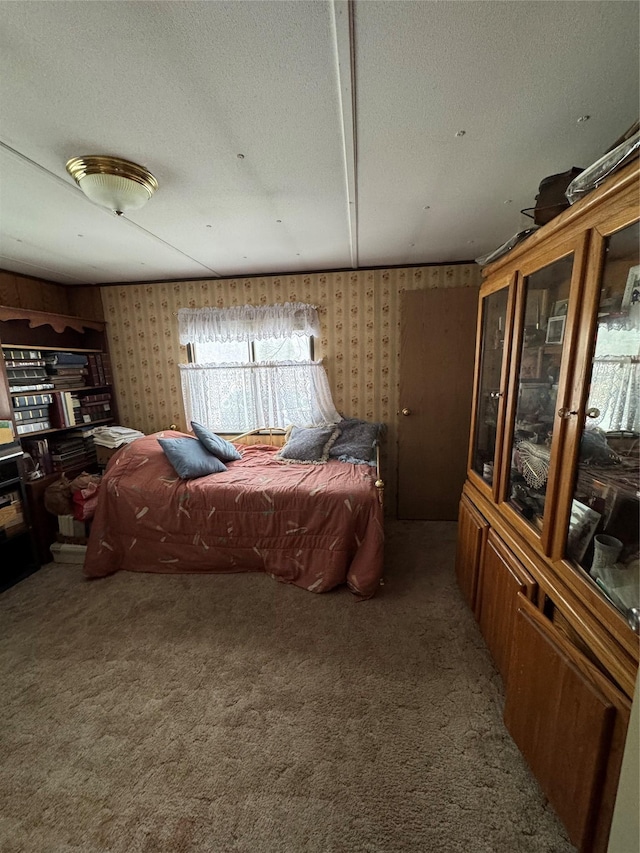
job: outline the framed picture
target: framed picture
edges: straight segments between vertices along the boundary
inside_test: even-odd
[[[580,563],[582,560],[601,519],[601,514],[574,499],[572,503],[567,540],[567,553],[570,559]]]
[[[556,301],[553,311],[553,317],[562,316],[566,316],[568,309],[568,299],[564,299],[562,300]]]
[[[547,327],[546,342],[548,344],[562,344],[563,340],[566,320],[566,316],[554,316],[549,318]]]
[[[635,304],[640,304],[640,265],[630,267],[628,274],[624,293],[621,306],[622,309],[628,309]]]

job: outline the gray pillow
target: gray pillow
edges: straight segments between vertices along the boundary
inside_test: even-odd
[[[219,436],[201,424],[192,421],[191,426],[197,438],[204,448],[224,462],[235,461],[241,459],[241,455],[234,445]]]
[[[375,464],[376,460],[375,444],[379,436],[383,425],[379,423],[374,423],[354,418],[345,418],[337,425],[340,431],[340,435],[330,449],[329,456],[345,462]]]
[[[226,466],[215,456],[208,452],[197,439],[186,437],[184,438],[159,438],[158,441],[173,468],[181,479],[195,479],[210,474],[223,472],[227,470]]]
[[[292,426],[288,432],[286,442],[282,449],[276,454],[276,458],[289,462],[314,463],[319,464],[327,461],[330,449],[339,434],[339,429],[334,425],[318,427],[305,427]]]

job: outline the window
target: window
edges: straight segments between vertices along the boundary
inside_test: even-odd
[[[192,345],[191,361],[199,363],[237,363],[283,361],[302,361],[311,359],[313,355],[313,338],[309,336],[296,336],[287,338],[270,338],[262,340],[242,341],[209,342]]]
[[[325,371],[320,361],[313,361],[313,335],[319,333],[319,321],[315,307],[297,303],[286,303],[278,306],[245,306],[228,309],[182,309],[178,312],[181,342],[189,345],[191,364],[180,365],[184,403],[188,421],[196,420],[219,432],[235,433],[268,426],[308,425],[337,421],[340,417],[334,407]]]

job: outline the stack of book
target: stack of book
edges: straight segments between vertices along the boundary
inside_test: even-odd
[[[51,440],[50,445],[52,463],[54,471],[64,471],[74,468],[86,468],[96,463],[96,452],[92,435],[79,431],[61,439]]]
[[[23,435],[48,429],[50,428],[49,406],[53,399],[51,393],[43,393],[51,390],[54,386],[47,373],[41,350],[9,347],[4,347],[3,351],[14,411],[17,433]]]
[[[67,352],[52,352],[45,355],[46,372],[55,389],[60,390],[83,387],[87,384],[88,368],[88,360],[87,355]]]

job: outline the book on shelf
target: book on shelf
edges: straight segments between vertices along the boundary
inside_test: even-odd
[[[81,435],[75,433],[71,436],[51,443],[50,449],[52,462],[54,469],[60,471],[78,467],[89,466],[96,463],[96,450],[92,435],[83,430]]]
[[[111,398],[110,392],[98,392],[100,393],[82,394],[81,399],[84,405],[92,403],[105,402],[110,402]]]
[[[85,383],[74,380],[68,380],[58,381],[53,377],[50,378],[53,380],[54,389],[58,391],[64,391],[75,390],[83,387]]]
[[[50,406],[42,406],[38,407],[27,407],[14,410],[14,417],[17,423],[23,422],[27,422],[49,417],[50,418]]]
[[[18,435],[23,435],[35,432],[46,430],[51,428],[50,419],[48,417],[26,422],[17,422],[16,429]]]
[[[54,376],[84,376],[87,372],[87,368],[82,364],[64,364],[59,367],[54,364],[49,364],[47,367],[47,373],[50,373]]]
[[[8,369],[11,368],[38,367],[44,367],[46,362],[42,359],[33,359],[15,360],[9,359],[8,361],[5,357],[5,364]]]
[[[10,390],[11,394],[15,394],[27,392],[37,392],[51,390],[54,388],[54,384],[47,382],[42,383],[21,385],[12,386]]]
[[[86,354],[67,351],[54,351],[45,353],[44,358],[47,364],[53,366],[86,366],[88,359]]]
[[[66,410],[63,401],[62,394],[55,394],[53,397],[53,401],[50,407],[50,417],[52,427],[59,429],[67,427],[70,425],[67,421],[66,414]]]
[[[12,394],[14,410],[19,408],[35,406],[42,406],[51,404],[53,398],[52,394],[19,395],[18,395]]]
[[[5,360],[14,360],[19,361],[38,360],[42,360],[42,354],[40,350],[27,348],[19,348],[4,346],[2,348]]]
[[[26,382],[43,381],[49,381],[47,378],[47,372],[45,367],[15,367],[7,368],[7,377],[10,385],[23,384]]]

